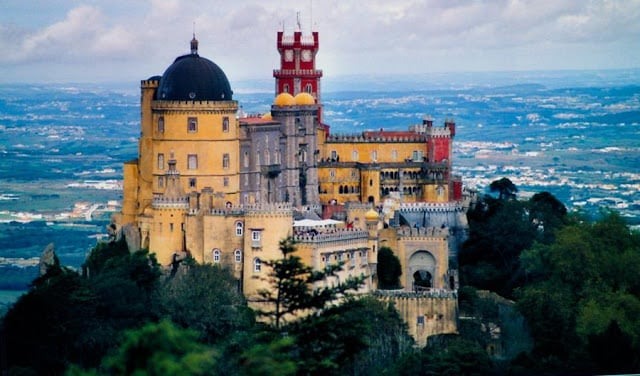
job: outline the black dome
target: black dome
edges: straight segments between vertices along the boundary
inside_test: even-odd
[[[179,101],[211,101],[232,100],[232,93],[229,82],[225,74],[220,67],[208,59],[201,57],[196,53],[193,53],[176,58],[172,65],[168,67],[162,76],[160,82],[156,95],[156,99],[160,100]]]

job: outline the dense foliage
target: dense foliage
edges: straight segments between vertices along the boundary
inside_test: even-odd
[[[401,288],[400,281],[400,277],[402,274],[402,268],[399,260],[397,257],[389,247],[380,247],[377,260],[378,262],[377,266],[378,288],[381,289],[397,289]]]
[[[470,235],[460,253],[461,280],[465,284],[492,291],[514,300],[527,322],[533,341],[533,350],[514,359],[512,372],[561,374],[570,373],[615,373],[640,371],[640,274],[640,235],[629,228],[619,215],[604,211],[599,219],[592,221],[577,214],[567,214],[566,208],[548,192],[537,193],[524,202],[515,198],[516,188],[503,179],[492,185],[493,190],[500,193],[498,198],[483,195],[469,213]]]
[[[460,253],[460,276],[464,286],[459,291],[461,319],[458,327],[460,334],[431,337],[426,348],[415,350],[404,323],[393,306],[371,297],[350,298],[349,293],[363,281],[358,278],[319,288],[313,284],[340,271],[340,264],[318,272],[308,268],[295,253],[295,244],[288,238],[281,243],[282,258],[264,262],[271,269],[267,279],[274,289],[262,292],[263,303],[273,307],[260,313],[266,320],[256,320],[230,271],[213,265],[200,265],[185,259],[176,273],[163,273],[148,251],[129,253],[125,241],[101,243],[90,253],[80,274],[55,262],[11,308],[1,322],[7,374],[49,374],[90,375],[112,374],[289,375],[368,375],[579,374],[640,372],[640,234],[631,231],[619,215],[606,212],[595,222],[567,212],[565,206],[549,193],[541,192],[522,202],[515,197],[517,189],[505,178],[494,186],[497,197],[483,195],[469,212],[470,234]],[[379,283],[392,289],[400,274],[392,250],[380,249]]]

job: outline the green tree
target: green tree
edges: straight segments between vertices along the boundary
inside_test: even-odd
[[[295,339],[301,374],[310,375],[355,374],[375,374],[391,367],[397,358],[412,348],[413,341],[407,332],[406,325],[392,305],[383,303],[372,297],[353,297],[340,305],[328,308],[317,315],[308,316],[285,327],[287,333]]]
[[[114,353],[104,359],[101,369],[105,374],[136,375],[212,375],[218,354],[211,348],[198,342],[198,334],[194,331],[179,328],[166,319],[157,323],[150,323],[141,328],[128,331],[124,334],[124,340]]]
[[[327,265],[324,270],[318,271],[304,264],[299,256],[294,255],[295,249],[295,243],[291,237],[280,241],[280,250],[284,256],[280,259],[263,262],[270,268],[269,278],[272,288],[259,291],[260,301],[274,308],[258,312],[264,316],[269,317],[276,328],[280,328],[284,318],[306,310],[316,310],[324,308],[327,304],[334,301],[339,297],[343,297],[348,291],[357,289],[364,282],[364,277],[351,277],[334,285],[326,285],[322,287],[315,287],[314,283],[324,281],[330,277],[336,276],[337,272],[341,270],[342,264]]]
[[[435,376],[446,375],[450,376],[465,375],[486,375],[495,373],[490,359],[485,350],[476,342],[462,338],[457,335],[445,335],[443,343],[436,346],[427,346],[419,353],[410,353],[399,361],[393,374],[406,376],[415,375],[431,375]]]
[[[239,290],[238,283],[229,270],[210,264],[198,264],[191,260],[183,263],[184,272],[177,273],[173,278],[168,278],[161,288],[159,293],[161,313],[171,318],[173,322],[184,328],[196,330],[207,343],[215,343],[225,338],[237,330],[247,330],[252,326],[254,321],[253,312],[249,309],[243,296]]]
[[[390,247],[380,247],[378,255],[377,273],[378,279],[378,289],[396,289],[401,288],[400,281],[400,277],[402,274],[402,270],[400,262],[393,252]]]
[[[89,287],[79,274],[72,270],[55,265],[48,270],[46,274],[35,280],[27,293],[20,297],[7,313],[2,323],[7,360],[8,369],[30,370],[36,374],[61,374],[69,362],[82,362],[92,358],[91,353],[101,347],[96,341],[92,341],[86,333],[95,331],[98,327],[95,321],[96,309],[95,296]]]
[[[523,253],[522,260],[525,270],[535,278],[518,292],[518,306],[528,322],[535,340],[534,354],[540,359],[555,359],[555,365],[562,370],[579,370],[585,372],[636,372],[640,370],[640,356],[634,356],[627,364],[628,369],[608,368],[613,364],[602,361],[594,352],[608,346],[602,341],[618,337],[622,342],[610,346],[619,346],[620,353],[640,354],[640,296],[638,270],[640,266],[640,236],[631,230],[616,213],[604,213],[602,217],[594,223],[584,219],[576,220],[556,231],[555,242],[548,244],[540,244]],[[626,345],[631,342],[631,349]]]
[[[518,189],[515,185],[510,179],[504,177],[500,179],[492,182],[491,181],[489,188],[490,192],[499,192],[499,200],[506,200],[515,199]]]
[[[529,215],[529,219],[538,231],[537,241],[547,244],[551,243],[555,238],[555,231],[568,223],[567,210],[565,206],[554,196],[548,192],[541,192],[533,195],[528,201]]]

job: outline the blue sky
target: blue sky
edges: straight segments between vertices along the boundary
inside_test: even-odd
[[[578,0],[504,0],[482,1],[430,0],[318,0],[314,1],[254,0],[221,1],[179,0],[96,0],[92,1],[58,0],[2,0],[0,7],[0,82],[134,82],[163,72],[176,56],[188,51],[194,21],[201,54],[219,64],[232,81],[253,78],[269,79],[278,59],[275,47],[275,32],[280,29],[292,31],[296,23],[296,12],[300,11],[303,31],[319,30],[321,44],[317,66],[332,76],[359,74],[406,74],[440,72],[640,68],[640,0],[600,1]]]

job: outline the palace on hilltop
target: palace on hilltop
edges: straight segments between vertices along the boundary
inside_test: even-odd
[[[288,236],[296,239],[298,254],[306,264],[319,269],[333,263],[345,263],[337,279],[363,275],[367,279],[360,292],[377,294],[381,299],[393,299],[419,344],[430,334],[455,331],[457,278],[456,251],[466,232],[466,199],[460,178],[452,174],[452,143],[457,129],[453,120],[445,120],[438,127],[429,117],[403,131],[381,129],[352,134],[333,134],[323,120],[320,81],[324,73],[315,66],[320,40],[317,32],[307,34],[297,31],[292,34],[277,32],[277,50],[280,55],[280,68],[273,71],[276,87],[270,113],[252,116],[242,114],[225,73],[218,65],[198,54],[198,41],[193,37],[190,53],[178,57],[161,75],[141,81],[141,129],[138,158],[124,164],[124,191],[122,212],[116,217],[117,225],[134,234],[129,247],[149,249],[167,267],[178,257],[187,253],[200,263],[217,263],[232,270],[250,304],[259,290],[269,288],[265,261],[280,258],[279,242]],[[378,291],[377,286],[377,258],[380,247],[390,247],[402,265],[401,291]]]

